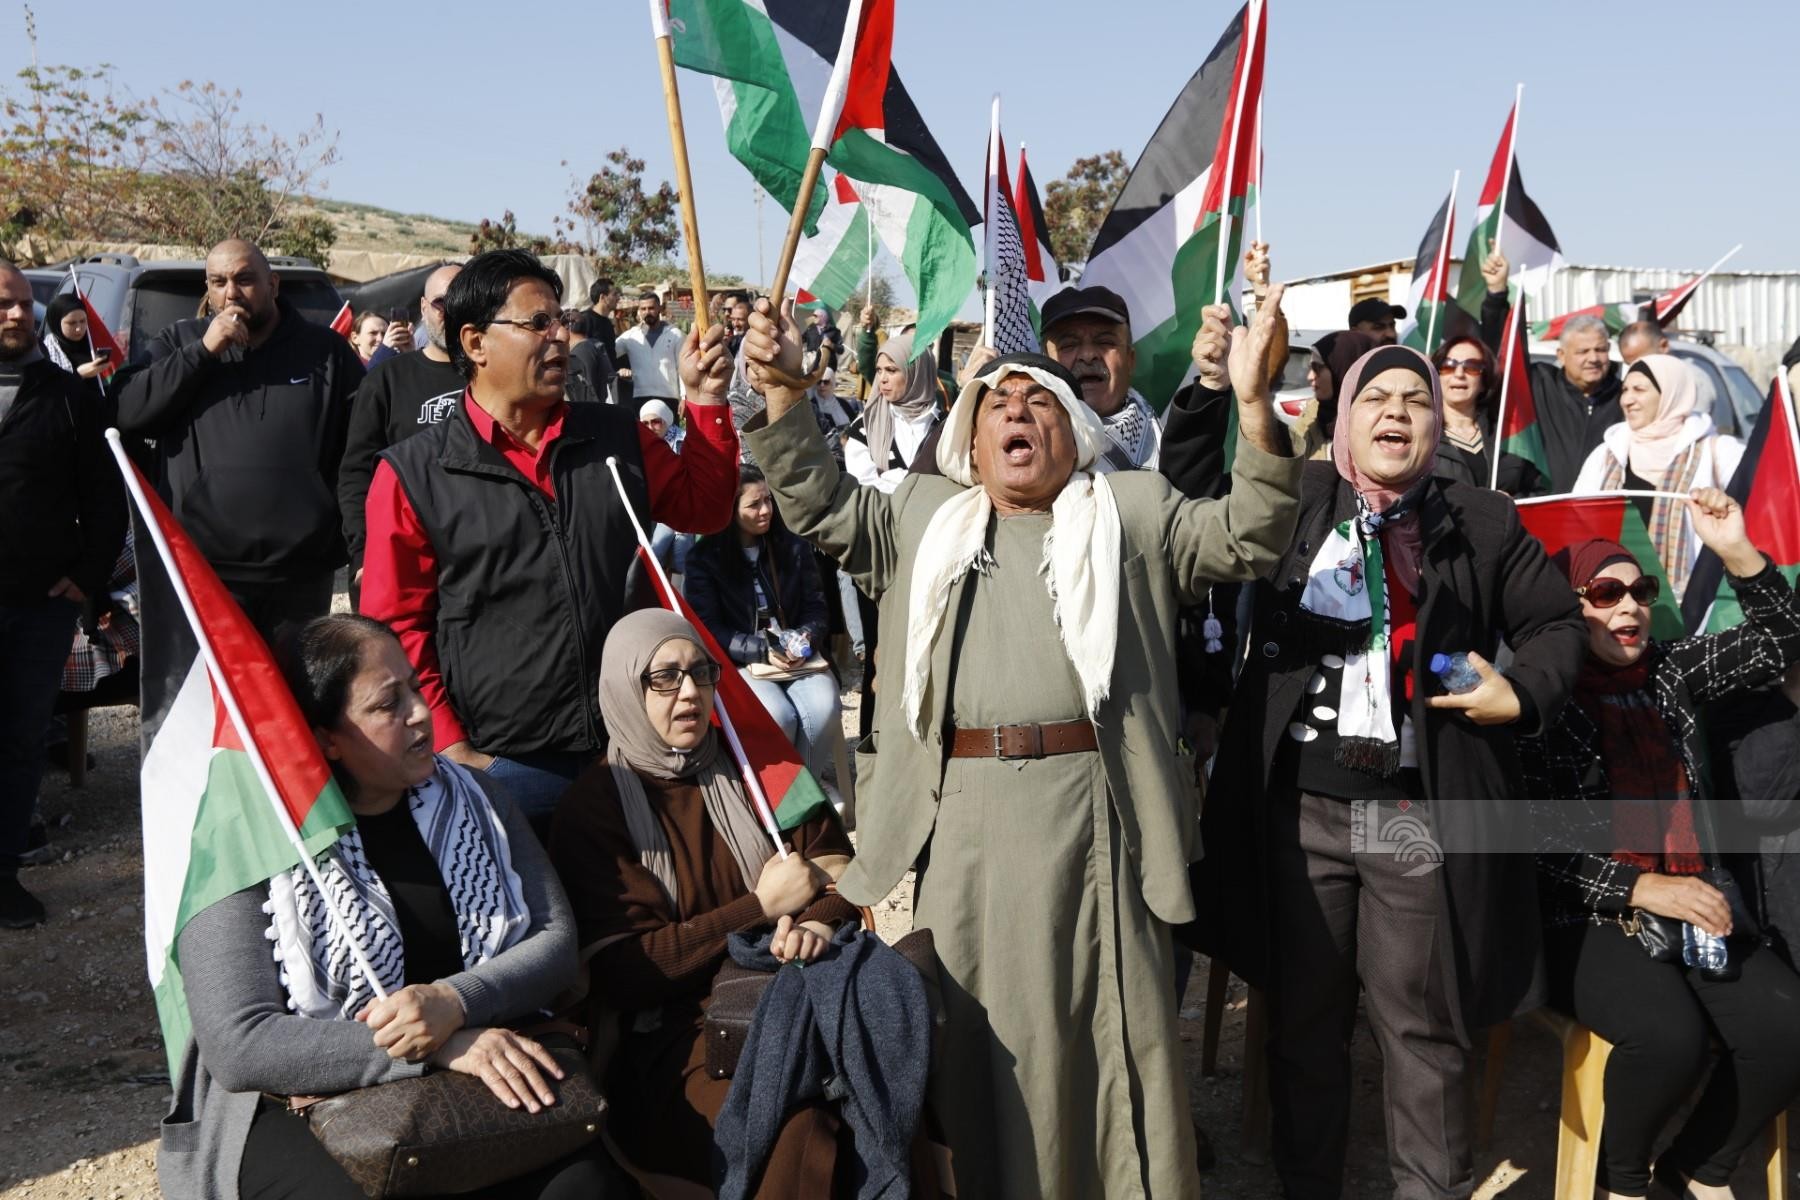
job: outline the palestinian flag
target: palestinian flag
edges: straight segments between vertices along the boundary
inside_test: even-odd
[[[1023,352],[1042,352],[1037,329],[1033,316],[1028,265],[1012,190],[1007,177],[1004,144],[999,128],[999,99],[995,97],[987,158],[984,221],[986,308],[985,342],[1002,355]]]
[[[350,302],[345,301],[338,312],[329,323],[329,329],[348,339],[352,334],[354,327],[354,320],[352,308]]]
[[[816,189],[815,196],[827,198],[817,222],[817,233],[801,238],[789,276],[798,293],[797,309],[822,304],[833,310],[842,309],[859,287],[869,268],[870,228],[866,214],[846,177],[833,173],[829,183]]]
[[[190,1028],[176,942],[187,921],[214,902],[299,864],[298,840],[315,856],[354,825],[354,818],[267,646],[142,475],[126,460],[114,434],[108,435],[132,496],[142,618],[141,779],[147,965],[172,1076],[177,1072]]]
[[[1778,368],[1768,397],[1747,442],[1744,454],[1725,491],[1743,507],[1748,537],[1792,584],[1800,579],[1800,427],[1784,370]],[[1691,632],[1715,632],[1742,623],[1742,614],[1735,592],[1725,580],[1722,562],[1710,549],[1703,549],[1691,574],[1683,605],[1684,626]]]
[[[782,36],[791,79],[802,96],[822,95],[811,146],[829,151],[828,163],[850,179],[884,246],[900,264],[918,299],[915,354],[930,346],[957,315],[975,287],[976,259],[971,232],[979,216],[906,92],[891,64],[895,0],[764,0]]]
[[[1031,301],[1031,317],[1033,328],[1041,334],[1041,309],[1047,299],[1062,287],[1060,270],[1049,240],[1049,227],[1044,215],[1040,194],[1027,164],[1026,147],[1021,143],[1014,199],[1014,209],[1018,219],[1020,236],[1024,249]]]
[[[682,595],[668,588],[667,579],[642,545],[637,552],[641,566],[654,585],[661,606],[680,615],[700,633],[705,651],[723,667],[717,687],[713,724],[722,730],[721,712],[727,715],[781,830],[790,830],[813,818],[821,809],[832,810],[828,796],[804,763],[797,749],[770,715],[719,644]]]
[[[1081,279],[1084,285],[1105,285],[1121,295],[1130,307],[1137,360],[1133,383],[1157,411],[1163,411],[1191,367],[1191,345],[1201,323],[1201,310],[1222,295],[1234,296],[1244,239],[1243,220],[1255,198],[1253,179],[1255,117],[1262,91],[1265,29],[1263,0],[1251,0],[1232,19],[1220,40],[1181,92],[1138,159],[1124,188],[1097,234]],[[1223,238],[1225,278],[1219,278]]]
[[[99,351],[107,351],[107,356],[97,373],[97,378],[103,381],[110,378],[124,362],[124,353],[122,347],[111,333],[81,288],[72,264],[70,270],[73,291],[81,301],[87,320],[87,341],[91,359],[99,362]]]
[[[1610,334],[1615,337],[1628,325],[1647,316],[1646,309],[1651,306],[1635,302],[1596,305],[1560,315],[1545,321],[1532,322],[1531,329],[1533,337],[1541,341],[1553,341],[1560,338],[1564,327],[1571,321],[1579,317],[1592,316],[1602,320]]]
[[[1425,232],[1415,258],[1408,304],[1409,315],[1399,332],[1399,341],[1430,356],[1442,344],[1447,333],[1450,301],[1449,276],[1450,250],[1453,236],[1455,191],[1453,187]]]
[[[1496,423],[1500,454],[1495,455],[1495,475],[1488,486],[1495,486],[1501,454],[1510,454],[1530,462],[1545,481],[1551,478],[1530,380],[1526,333],[1526,301],[1521,293],[1510,312],[1500,360],[1502,386]]]
[[[1592,496],[1560,496],[1518,500],[1517,509],[1521,523],[1552,555],[1562,548],[1587,539],[1602,538],[1617,542],[1633,554],[1644,572],[1659,579],[1661,590],[1652,610],[1651,635],[1661,641],[1679,640],[1685,633],[1682,616],[1636,500],[1627,494]]]
[[[673,59],[678,65],[713,77],[715,94],[725,129],[727,148],[773,198],[791,213],[797,199],[810,145],[809,119],[790,78],[777,30],[762,0],[667,0],[666,13],[661,4],[652,4],[653,37],[670,36]],[[818,224],[830,202],[828,191],[816,189],[804,231],[809,236],[819,233]]]
[[[1655,296],[1649,303],[1625,302],[1592,306],[1533,325],[1533,334],[1543,340],[1553,340],[1560,337],[1563,326],[1574,317],[1592,315],[1604,321],[1610,333],[1616,336],[1627,325],[1641,319],[1654,320],[1665,329],[1674,322],[1703,282],[1742,247],[1735,247],[1705,271],[1686,282]]]
[[[1524,188],[1515,152],[1517,101],[1509,115],[1479,199],[1478,214],[1465,251],[1456,302],[1477,319],[1487,291],[1480,265],[1496,244],[1510,263],[1512,292],[1536,293],[1546,285],[1552,272],[1563,263],[1559,244],[1550,225]],[[1499,209],[1503,192],[1505,207],[1503,216]]]

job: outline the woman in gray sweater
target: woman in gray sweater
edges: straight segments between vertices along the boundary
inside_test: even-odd
[[[225,1200],[294,1196],[332,1200],[362,1195],[280,1096],[344,1092],[444,1069],[476,1075],[507,1105],[535,1112],[554,1100],[548,1083],[561,1073],[542,1046],[502,1025],[534,1017],[575,980],[575,928],[563,891],[525,819],[481,775],[433,754],[431,714],[399,642],[385,626],[362,616],[336,615],[311,621],[283,647],[289,684],[349,800],[358,824],[318,861],[320,877],[342,911],[354,914],[362,947],[388,995],[378,1000],[330,921],[312,879],[300,868],[225,898],[191,918],[179,937],[179,958],[193,1027],[160,1140],[159,1175],[165,1196]],[[594,1197],[610,1192],[616,1174],[598,1146],[490,1190],[509,1197]]]

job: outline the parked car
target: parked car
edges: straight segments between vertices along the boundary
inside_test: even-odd
[[[73,268],[83,290],[101,320],[121,344],[128,364],[147,360],[149,344],[159,333],[179,320],[203,315],[205,292],[205,264],[200,260],[142,262],[128,254],[98,254],[76,263]],[[307,259],[274,255],[268,261],[280,280],[280,294],[308,320],[327,325],[344,303],[329,276]],[[59,292],[72,288],[65,271]]]
[[[41,336],[46,315],[46,305],[61,289],[68,277],[66,270],[58,268],[30,268],[23,271],[32,292],[35,327]]]
[[[1280,378],[1275,385],[1273,399],[1277,417],[1288,426],[1294,426],[1303,414],[1306,405],[1315,398],[1308,376],[1314,353],[1313,346],[1331,330],[1291,330],[1289,336],[1287,359]]]

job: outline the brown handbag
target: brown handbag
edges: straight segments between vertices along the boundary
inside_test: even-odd
[[[599,1139],[607,1106],[588,1071],[584,1052],[572,1038],[555,1035],[538,1038],[565,1073],[561,1081],[547,1079],[557,1103],[536,1113],[507,1108],[478,1076],[443,1070],[320,1099],[293,1097],[292,1106],[306,1114],[314,1135],[359,1188],[371,1198],[460,1194],[488,1187],[558,1161]]]

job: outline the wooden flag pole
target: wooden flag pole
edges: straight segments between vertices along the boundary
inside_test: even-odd
[[[1454,218],[1456,197],[1460,180],[1460,169],[1453,173],[1453,182],[1446,214],[1446,222],[1439,252],[1432,265],[1433,275],[1429,286],[1440,289],[1444,284],[1443,275],[1447,274],[1451,234]],[[1425,350],[1428,355],[1435,351],[1434,338],[1438,312],[1438,306],[1433,302],[1428,318]]]
[[[710,324],[710,299],[707,290],[692,179],[672,49],[672,34],[667,21],[666,0],[650,0],[652,24],[656,43],[672,151],[674,162],[696,314],[696,329],[704,331]]]
[[[819,178],[828,153],[826,149],[814,147],[809,154],[770,291],[770,298],[778,309],[786,295],[789,275],[804,231],[805,218],[810,208]]]

